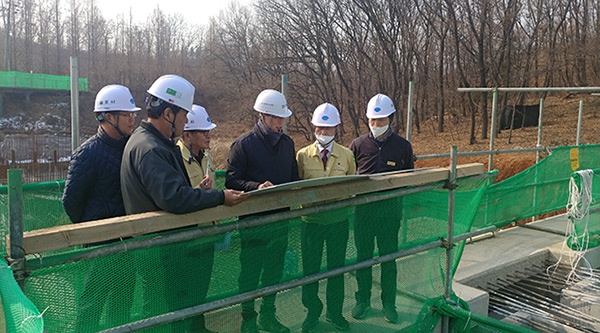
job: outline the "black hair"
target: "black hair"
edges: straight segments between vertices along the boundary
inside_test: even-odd
[[[167,102],[159,98],[154,96],[150,96],[149,100],[148,100],[146,109],[149,118],[158,119],[164,112],[168,107],[174,112],[175,116],[180,109],[181,108],[173,104]]]

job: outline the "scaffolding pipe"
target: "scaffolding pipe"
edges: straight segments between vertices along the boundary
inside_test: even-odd
[[[24,287],[25,273],[25,255],[23,245],[23,232],[24,228],[23,221],[23,201],[22,178],[22,169],[10,169],[7,171],[8,195],[8,210],[9,226],[10,236],[9,234],[10,244],[9,250],[10,257],[8,262],[13,271],[14,277],[21,289]]]
[[[286,98],[286,102],[287,102],[288,88],[288,79],[287,74],[282,74],[281,77],[281,92],[284,96]],[[283,132],[287,134],[287,120],[283,125]],[[289,109],[289,105],[288,103],[288,107]]]
[[[456,155],[457,151],[457,146],[452,146],[450,153],[451,157],[450,176],[448,182],[448,224],[446,244],[446,271],[444,284],[445,288],[444,293],[444,297],[446,301],[450,301],[452,293],[452,266],[453,260],[454,238],[454,223],[455,201],[456,175],[456,169],[457,159]],[[442,333],[449,333],[449,316],[442,316]]]
[[[72,153],[76,150],[79,145],[79,101],[78,64],[77,57],[71,55],[70,60],[70,80],[71,78],[70,86],[71,108],[71,143]]]
[[[538,121],[538,134],[536,147],[538,148],[543,147],[542,144],[542,124],[544,109],[544,98],[540,98],[539,114]],[[536,164],[538,163],[541,158],[541,151],[537,151],[536,156]]]
[[[497,130],[497,124],[496,126],[497,118],[497,112],[498,94],[498,90],[494,88],[493,93],[492,111],[491,126],[491,130],[489,148],[490,152],[494,150],[494,146]],[[488,171],[491,171],[493,168],[493,156],[494,155],[490,154],[488,160]]]
[[[457,153],[457,157],[475,156],[511,153],[537,152],[555,149],[559,147],[545,147],[541,147],[531,148],[519,148],[511,149],[491,150],[470,152],[461,152]],[[450,154],[447,153],[443,154],[431,154],[415,156],[417,160],[429,159],[440,158],[446,158],[450,157]]]
[[[132,332],[185,319],[211,311],[235,305],[243,302],[305,285],[329,278],[397,259],[444,246],[442,240],[437,240],[432,242],[409,249],[399,251],[345,266],[310,275],[252,291],[203,304],[145,319],[116,327],[99,332],[102,333],[117,333]],[[495,226],[460,235],[453,240],[460,241],[496,230]]]
[[[407,123],[406,136],[406,140],[410,142],[411,140],[412,134],[413,114],[412,109],[413,111],[413,102],[414,88],[415,84],[414,81],[409,81],[408,99],[407,112]]]
[[[580,100],[579,104],[578,117],[577,131],[576,140],[576,145],[578,146],[580,145],[581,129],[582,125],[583,105],[583,100]]]
[[[595,93],[600,92],[600,87],[528,87],[481,87],[479,88],[457,88],[457,92],[492,92],[496,90],[500,92],[559,92],[582,93]]]

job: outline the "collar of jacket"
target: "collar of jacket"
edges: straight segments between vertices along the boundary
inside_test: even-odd
[[[200,165],[202,164],[202,160],[204,156],[204,152],[200,149],[200,155],[195,156],[184,143],[182,139],[180,138],[177,143],[177,146],[179,146],[183,160],[188,163],[191,164],[193,160],[196,160]]]
[[[140,124],[140,126],[148,131],[157,137],[171,148],[175,148],[176,147],[175,143],[168,138],[163,135],[154,125],[144,120],[142,120]]]
[[[321,150],[319,147],[319,143],[316,141],[308,148],[307,153],[310,156],[315,156],[321,158]],[[340,148],[338,143],[334,141],[330,144],[329,154],[330,153],[329,157],[339,157],[340,155]]]
[[[98,126],[97,135],[100,140],[111,146],[116,147],[124,147],[126,143],[129,138],[129,136],[125,136],[120,138],[121,139],[116,139],[110,136],[102,127],[103,126]]]
[[[373,136],[372,132],[369,131],[368,136],[368,137],[379,145],[381,145],[385,143],[393,134],[393,132],[390,125],[390,127],[388,129],[387,134],[382,140],[378,139]]]
[[[275,147],[280,140],[282,138],[281,137],[285,134],[274,131],[267,127],[261,119],[257,122],[256,126],[258,133],[260,133],[261,137],[273,147]]]

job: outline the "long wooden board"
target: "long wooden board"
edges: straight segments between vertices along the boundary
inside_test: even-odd
[[[379,176],[375,175],[349,182],[341,182],[322,186],[302,188],[295,188],[284,191],[278,191],[258,196],[251,196],[245,201],[233,207],[220,206],[186,214],[177,215],[161,211],[145,213],[36,230],[24,233],[24,245],[25,253],[36,253],[65,248],[72,246],[97,242],[123,237],[141,235],[181,227],[195,225],[209,225],[218,220],[291,206],[345,198],[351,195],[356,195],[404,187],[438,182],[449,178],[449,168],[435,168],[405,173],[390,174]],[[457,178],[467,177],[484,173],[484,165],[480,163],[472,163],[457,166]]]

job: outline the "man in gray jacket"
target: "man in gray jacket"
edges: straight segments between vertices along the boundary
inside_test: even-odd
[[[166,75],[157,79],[148,91],[151,96],[148,106],[148,118],[136,129],[125,147],[121,167],[121,186],[126,213],[133,214],[161,210],[177,214],[183,214],[223,204],[230,206],[241,202],[244,198],[241,191],[192,188],[179,149],[174,140],[181,135],[187,119],[187,113],[192,110],[192,105],[195,89],[192,84],[183,78],[175,75]],[[187,248],[185,244],[173,244],[158,248],[159,261],[154,251],[138,256],[139,270],[143,280],[144,290],[144,308],[145,316],[153,316],[162,314],[166,311],[174,311],[187,306],[189,302],[195,302],[199,295],[190,295],[188,290],[182,290],[181,286],[185,284],[171,282],[173,277],[168,274],[175,274],[182,269],[182,262],[192,263],[198,259],[194,249]],[[191,322],[181,321],[173,324],[173,332],[207,332],[202,319]],[[160,290],[165,294],[153,295]],[[175,258],[175,250],[181,257]]]

